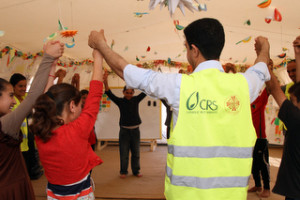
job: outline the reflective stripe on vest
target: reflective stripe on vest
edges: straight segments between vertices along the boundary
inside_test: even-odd
[[[223,188],[241,187],[245,187],[248,185],[249,177],[250,176],[242,177],[213,177],[205,178],[186,176],[177,176],[172,174],[172,169],[167,166],[166,169],[167,176],[169,177],[171,184],[178,186],[183,186],[197,188],[202,189]]]
[[[176,157],[186,157],[207,158],[222,157],[241,158],[252,158],[252,147],[236,147],[220,146],[206,147],[186,146],[180,146],[168,145],[168,153],[171,154]]]

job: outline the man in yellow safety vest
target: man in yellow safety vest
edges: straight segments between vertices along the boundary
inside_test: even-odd
[[[187,59],[194,71],[191,75],[181,74],[168,74],[156,72],[148,69],[143,69],[130,64],[107,45],[103,29],[99,32],[92,31],[89,38],[89,45],[101,53],[110,67],[114,70],[117,75],[124,79],[129,87],[139,89],[149,95],[165,100],[173,108],[171,131],[168,143],[168,151],[165,184],[165,195],[167,199],[181,199],[222,200],[226,199],[235,200],[247,199],[248,181],[251,173],[252,157],[252,150],[256,137],[251,118],[250,103],[255,100],[264,82],[270,79],[267,64],[269,60],[269,44],[267,39],[261,36],[255,39],[255,48],[258,54],[254,65],[242,74],[225,74],[219,59],[225,42],[225,36],[223,26],[218,20],[210,18],[203,18],[193,22],[186,27],[184,31],[186,40],[185,44],[187,51]]]

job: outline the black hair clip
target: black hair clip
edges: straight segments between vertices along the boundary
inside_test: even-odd
[[[49,98],[52,98],[50,99],[54,100],[54,97],[52,93],[48,91],[45,93]]]

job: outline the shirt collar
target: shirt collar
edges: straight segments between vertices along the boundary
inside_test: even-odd
[[[195,69],[193,73],[201,71],[207,69],[215,68],[221,71],[222,72],[224,72],[224,70],[220,62],[215,60],[207,60],[209,61],[205,61],[199,64]]]

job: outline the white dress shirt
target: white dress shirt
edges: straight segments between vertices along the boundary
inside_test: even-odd
[[[176,73],[164,73],[156,72],[152,70],[140,68],[130,64],[128,64],[124,70],[124,79],[128,87],[138,89],[150,96],[161,99],[165,99],[169,105],[173,108],[173,126],[177,125],[176,124],[179,110],[180,92],[181,80],[182,74]],[[267,66],[264,62],[259,62],[253,66],[248,69],[245,73],[241,73],[246,79],[248,83],[249,88],[250,100],[251,103],[256,99],[260,91],[264,84],[264,82],[270,80],[270,75]],[[201,63],[197,66],[193,73],[199,72],[199,71],[207,69],[214,68],[219,69],[222,73],[224,71],[220,62],[215,60],[210,60]]]

